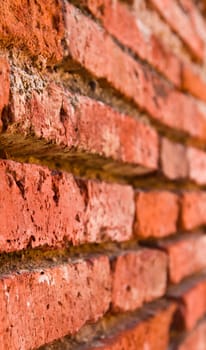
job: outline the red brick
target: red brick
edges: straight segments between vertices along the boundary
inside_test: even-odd
[[[195,96],[206,101],[206,84],[200,75],[195,72],[195,66],[191,63],[189,63],[182,59],[181,54],[174,54],[170,47],[162,42],[157,33],[143,21],[138,7],[136,15],[127,8],[129,7],[124,4],[117,2],[113,4],[112,0],[100,0],[96,1],[88,0],[81,0],[80,3],[88,8],[94,16],[100,19],[107,31],[117,38],[122,43],[134,51],[138,55],[152,65],[163,74],[178,87],[182,84],[185,89],[190,91]],[[148,15],[152,15],[151,14],[147,8]],[[195,8],[195,16],[197,14]],[[194,8],[192,12],[194,15]]]
[[[62,4],[61,0],[49,0],[46,2],[38,2],[34,0],[29,1],[25,0],[8,0],[0,2],[0,39],[2,44],[7,47],[15,47],[16,49],[33,56],[45,59],[52,63],[59,61],[63,55],[61,44],[64,34],[62,12]]]
[[[148,62],[164,75],[176,85],[181,85],[181,63],[175,55],[165,46],[162,43],[157,36],[153,34],[150,28],[141,21],[138,16],[135,16],[133,12],[128,9],[128,6],[120,2],[116,2],[114,6],[113,0],[100,0],[96,1],[88,0],[81,0],[80,3],[88,8],[94,16],[100,19],[105,28],[110,34],[114,36],[123,44],[131,49],[144,60]]]
[[[35,247],[46,245],[53,247],[64,246],[70,242],[75,245],[83,243],[109,241],[110,240],[123,241],[131,238],[134,213],[134,203],[132,187],[115,184],[109,184],[90,181],[77,180],[70,174],[51,171],[44,167],[17,163],[10,161],[0,161],[0,172],[1,176],[0,195],[0,219],[1,223],[0,234],[1,238],[0,243],[0,251],[6,252],[24,249],[28,246]]]
[[[183,229],[187,230],[191,230],[206,224],[206,215],[205,217],[206,209],[206,193],[204,192],[198,191],[196,192],[193,191],[189,192],[184,192],[182,195],[182,199],[181,220]]]
[[[133,310],[140,307],[145,303],[153,300],[164,295],[166,289],[167,277],[167,259],[165,254],[161,251],[150,249],[141,249],[138,251],[125,253],[119,256],[113,261],[112,290],[112,306],[115,311],[126,311]]]
[[[108,34],[93,21],[83,14],[77,9],[67,2],[66,7],[65,21],[67,32],[67,43],[69,55],[77,62],[85,67],[88,71],[99,79],[104,79],[127,98],[134,101],[137,106],[149,113],[151,117],[157,120],[165,125],[182,131],[196,138],[205,140],[206,134],[206,122],[203,109],[196,100],[175,90],[162,78],[143,64],[135,60],[129,55],[122,51],[114,42]],[[77,40],[80,36],[82,40]]]
[[[198,23],[192,19],[193,14],[189,13],[185,13],[184,9],[186,4],[181,0],[181,7],[176,0],[150,0],[152,3],[158,10],[163,17],[169,24],[174,31],[179,35],[195,56],[199,59],[203,60],[205,52],[205,44],[199,31]],[[193,12],[197,10],[194,7]],[[196,16],[196,14],[193,15]]]
[[[113,3],[112,0],[101,0],[97,1],[87,0],[81,0],[81,4],[89,9],[93,15],[100,19],[105,28],[110,34],[114,36],[122,43],[129,48],[144,60],[145,60],[153,66],[178,87],[183,86],[184,89],[190,91],[195,96],[206,102],[206,82],[202,78],[202,73],[196,71],[194,65],[183,60],[181,56],[175,55],[170,48],[163,43],[156,34],[152,32],[151,28],[140,19],[139,10],[136,16],[130,11],[126,5],[119,2]]]
[[[191,333],[188,333],[178,346],[173,349],[175,350],[206,350],[206,321],[202,321]]]
[[[135,207],[134,202],[134,196],[132,188],[129,186],[114,184],[109,184],[90,181],[86,181],[88,200],[85,215],[85,222],[87,235],[86,241],[89,242],[97,242],[96,243],[110,240],[117,241],[125,241],[131,239]]]
[[[168,179],[173,180],[183,179],[187,177],[188,175],[188,165],[186,148],[181,144],[172,142],[165,138],[163,138],[161,144],[161,168],[163,173]]]
[[[202,185],[206,184],[206,153],[203,151],[190,147],[187,150],[187,156],[189,168],[189,175],[190,179],[197,183],[198,185]]]
[[[169,261],[169,278],[172,283],[178,283],[184,278],[188,276],[198,272],[206,267],[206,262],[205,258],[206,254],[206,237],[204,234],[200,234],[196,233],[195,235],[187,235],[177,239],[170,239],[162,241],[158,245],[166,251],[168,255]]]
[[[189,91],[196,97],[206,102],[206,79],[202,77],[204,73],[200,71],[195,70],[195,68],[193,68],[191,64],[183,64],[182,67],[182,84],[184,89]]]
[[[0,276],[0,294],[1,314],[0,318],[1,330],[1,349],[18,349],[27,350],[35,348],[68,334],[74,334],[87,322],[95,322],[108,310],[111,299],[111,283],[109,266],[109,262],[107,257],[102,256],[97,258],[91,258],[85,261],[81,260],[74,263],[67,263],[49,268],[40,268],[32,270],[24,270]]]
[[[188,330],[192,330],[196,324],[203,316],[206,312],[206,276],[202,275],[204,276],[199,276],[188,281],[181,285],[174,287],[168,292],[168,296],[178,301],[179,305],[174,324],[174,327],[181,331],[183,329]]]
[[[162,191],[161,192],[155,191],[150,192],[141,192],[137,193],[136,198],[136,214],[135,231],[136,235],[140,238],[159,237],[163,237],[175,233],[177,229],[176,224],[177,224],[178,214],[179,209],[178,206],[178,196],[170,192]]]
[[[16,125],[18,133],[30,135],[31,128],[38,138],[39,137],[57,144],[64,148],[66,146],[74,152],[85,152],[91,155],[95,154],[107,158],[124,163],[130,163],[137,167],[133,169],[134,173],[142,173],[155,170],[158,165],[158,136],[154,129],[131,117],[126,115],[120,114],[108,106],[102,103],[80,95],[74,94],[73,95],[54,84],[50,84],[41,94],[34,91],[32,97],[22,96],[18,91],[13,91],[13,98],[12,107],[14,118],[14,124],[10,126],[13,133]],[[114,171],[119,172],[118,167],[114,167]]]
[[[169,332],[171,320],[174,312],[175,307],[174,304],[170,304],[163,307],[155,308],[150,307],[148,311],[148,315],[144,315],[143,317],[133,321],[127,324],[127,328],[120,327],[120,330],[115,333],[104,340],[98,341],[96,346],[89,346],[84,350],[138,350],[136,349],[164,350],[168,348],[169,342]]]

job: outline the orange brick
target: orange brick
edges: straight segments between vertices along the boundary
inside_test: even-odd
[[[67,33],[67,45],[70,56],[98,79],[104,79],[117,90],[123,94],[126,98],[131,100],[142,110],[146,110],[152,118],[165,125],[181,131],[201,140],[205,140],[206,136],[206,122],[202,106],[190,96],[185,95],[177,91],[161,77],[145,65],[135,60],[118,46],[114,42],[111,37],[94,22],[89,18],[85,16],[71,4],[67,3],[66,6],[65,20]],[[81,36],[81,40],[76,39]]]
[[[197,228],[206,224],[206,215],[205,217],[206,209],[206,193],[202,191],[203,192],[199,191],[195,192],[196,191],[192,191],[190,192],[184,192],[182,195],[182,199],[181,204],[182,202],[181,216],[182,228],[186,230],[191,230]]]
[[[109,184],[86,180],[82,181],[75,179],[73,175],[56,171],[50,171],[48,168],[29,164],[22,164],[5,160],[7,161],[0,161],[0,172],[1,176],[0,193],[0,219],[1,223],[0,232],[1,237],[0,244],[0,252],[6,252],[20,250],[30,247],[40,247],[44,245],[51,247],[64,247],[71,243],[75,245],[86,243],[109,241],[109,240],[120,241],[129,240],[132,236],[132,230],[134,214],[134,198],[132,187],[115,184]]]
[[[1,330],[1,349],[18,349],[27,350],[40,347],[40,346],[69,334],[74,334],[87,322],[95,322],[108,310],[111,299],[111,283],[108,257],[101,256],[87,260],[81,260],[74,263],[66,263],[51,267],[25,270],[1,275],[0,284],[0,296],[1,314],[0,318]]]
[[[181,38],[190,49],[193,54],[199,59],[203,60],[205,51],[205,44],[203,40],[202,36],[199,31],[198,23],[194,20],[194,16],[197,17],[197,13],[188,13],[188,2],[182,1],[179,3],[175,0],[150,0],[155,7],[157,8],[161,15],[167,21],[171,27]],[[192,12],[196,11],[196,7],[195,9],[194,6]]]
[[[164,191],[160,192],[156,191],[152,191],[150,192],[137,192],[136,199],[136,212],[135,233],[139,238],[143,239],[151,237],[162,237],[170,235],[176,232],[177,228],[176,226],[177,222],[178,214],[178,198],[175,194],[168,192]]]
[[[112,306],[115,311],[126,311],[133,310],[143,305],[143,303],[151,301],[164,295],[166,289],[167,277],[167,261],[166,254],[158,250],[150,249],[141,249],[136,252],[126,252],[115,259],[112,263],[113,268],[112,281]]]
[[[206,235],[202,234],[195,233],[194,235],[185,235],[175,239],[172,238],[158,243],[158,246],[164,249],[168,253],[169,269],[168,267],[170,281],[173,283],[178,283],[184,278],[188,276],[198,272],[206,267],[206,263],[205,259],[206,253]]]

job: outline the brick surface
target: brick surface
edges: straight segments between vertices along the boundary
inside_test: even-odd
[[[190,49],[195,56],[200,59],[203,60],[205,52],[205,44],[199,31],[199,27],[198,23],[194,19],[194,15],[197,19],[197,14],[193,12],[197,9],[190,10],[194,13],[188,13],[188,5],[187,7],[188,2],[182,1],[179,3],[175,0],[150,0],[152,3],[158,10],[165,20],[169,23],[171,27],[181,38]]]
[[[139,14],[135,15],[132,11],[130,11],[126,5],[120,2],[116,2],[114,6],[113,0],[101,0],[97,1],[87,0],[81,0],[80,4],[87,7],[93,15],[100,19],[103,25],[109,33],[118,39],[123,44],[131,49],[144,60],[148,62],[163,74],[176,85],[181,85],[181,64],[177,57],[164,45],[162,43],[157,36],[153,34],[151,30],[140,18]]]
[[[90,346],[84,350],[135,350],[139,349],[164,350],[168,347],[169,341],[169,330],[171,321],[175,308],[174,304],[170,304],[163,307],[155,308],[154,310],[151,306],[149,314],[138,319],[134,321],[125,329],[121,329],[112,336],[107,339],[100,341],[98,341],[98,345]]]
[[[70,242],[76,245],[81,243],[98,242],[111,240],[122,241],[129,239],[132,235],[132,228],[134,213],[134,202],[132,189],[128,186],[124,186],[116,184],[109,184],[90,181],[77,180],[70,174],[51,171],[44,167],[17,163],[10,161],[0,161],[0,168],[1,179],[0,190],[0,216],[1,226],[0,230],[1,234],[0,247],[1,251],[11,251],[24,249],[29,246],[34,247],[46,245],[53,247],[64,246]]]
[[[135,233],[138,237],[143,239],[151,237],[162,237],[167,236],[176,232],[177,228],[176,226],[178,217],[178,196],[170,192],[164,191],[152,191],[150,192],[137,192],[136,197],[136,214],[135,229]]]
[[[163,138],[161,142],[161,156],[160,154],[161,162],[161,169],[163,173],[168,179],[173,180],[183,179],[187,177],[188,175],[188,169],[187,152],[185,147],[181,144],[172,142],[169,140],[165,138]]]
[[[205,74],[203,77],[203,73],[202,71],[198,71],[190,65],[186,63],[182,65],[182,83],[183,87],[185,90],[189,90],[193,95],[202,100],[206,103],[206,81]]]
[[[113,266],[112,285],[112,306],[115,311],[126,311],[133,310],[143,305],[143,303],[151,301],[164,295],[166,289],[167,275],[167,259],[165,254],[161,251],[150,249],[142,249],[136,252],[129,252],[121,255],[116,258],[112,265]]]
[[[67,2],[66,7],[65,21],[67,30],[67,43],[69,55],[77,62],[82,65],[99,79],[104,79],[127,98],[133,100],[140,109],[145,110],[149,113],[151,117],[167,126],[180,130],[196,138],[204,140],[206,136],[206,124],[203,107],[194,99],[175,90],[162,78],[143,64],[135,60],[130,56],[121,50],[107,34],[94,22],[83,14],[77,9]],[[75,39],[81,36],[81,41]]]
[[[168,295],[179,302],[179,307],[175,319],[174,324],[174,328],[180,330],[192,330],[196,324],[198,320],[202,318],[206,312],[206,279],[205,274],[192,279],[180,285],[169,290]]]
[[[2,44],[7,47],[15,47],[16,49],[28,54],[36,57],[39,56],[47,60],[51,63],[59,61],[63,55],[61,44],[64,34],[62,12],[62,2],[59,0],[50,0],[45,3],[33,0],[29,2],[25,0],[8,0],[6,1],[2,1],[0,5],[0,39]]]
[[[140,13],[141,9],[138,9],[136,13],[132,12],[126,5],[119,2],[113,3],[112,0],[101,0],[97,1],[87,0],[81,0],[79,3],[83,6],[88,8],[94,16],[101,20],[101,22],[106,30],[123,44],[131,49],[142,59],[146,61],[153,66],[167,78],[177,86],[189,91],[195,96],[206,102],[206,82],[202,79],[202,75],[196,70],[194,65],[182,58],[180,53],[174,53],[174,48],[172,49],[163,42],[163,38],[157,35],[152,29],[144,20],[145,15]],[[148,16],[150,16],[150,13],[147,8]]]
[[[187,230],[191,230],[206,224],[206,218],[205,214],[206,210],[206,193],[202,191],[203,192],[199,191],[195,192],[196,191],[192,191],[188,192],[184,192],[182,195],[181,214],[181,221],[183,229]]]
[[[169,278],[172,283],[178,283],[184,278],[188,276],[198,272],[206,267],[206,263],[205,259],[206,253],[206,235],[202,234],[195,233],[194,235],[190,235],[184,236],[178,239],[170,239],[160,242],[158,245],[166,251],[168,255],[169,261]]]
[[[77,94],[71,94],[54,84],[49,84],[41,94],[32,90],[32,97],[22,96],[20,92],[15,90],[13,92],[13,97],[12,108],[14,117],[14,121],[9,130],[13,133],[15,129],[19,133],[29,135],[31,129],[39,137],[57,144],[62,147],[66,146],[71,150],[79,152],[85,152],[91,155],[96,155],[100,156],[124,163],[130,163],[138,167],[136,171],[142,173],[155,170],[158,165],[158,137],[156,131],[151,127],[129,116],[117,112],[105,104]]]
[[[189,168],[189,175],[190,179],[197,183],[198,185],[202,185],[206,184],[206,153],[203,151],[190,147],[187,150],[187,156]]]
[[[18,349],[27,350],[35,348],[68,334],[74,334],[87,322],[96,322],[108,309],[111,298],[111,285],[109,265],[108,259],[103,256],[101,257],[69,264],[67,263],[49,268],[45,268],[36,270],[26,270],[1,276],[0,281],[0,294],[1,314],[0,318],[1,328],[1,349]]]

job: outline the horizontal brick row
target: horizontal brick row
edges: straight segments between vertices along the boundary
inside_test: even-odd
[[[0,296],[1,314],[0,318],[1,330],[1,349],[19,349],[26,350],[36,348],[44,344],[52,341],[69,333],[74,334],[88,321],[93,322],[97,321],[108,309],[111,298],[111,282],[108,258],[103,256],[87,261],[80,261],[73,264],[64,264],[50,268],[20,271],[12,274],[1,275],[0,282]]]
[[[7,61],[3,57],[0,61],[2,85],[2,100],[0,108],[3,112],[0,126],[2,131],[1,138],[6,137],[14,155],[22,154],[22,150],[16,147],[17,139],[14,135],[29,136],[34,135],[45,142],[52,142],[53,146],[48,146],[47,154],[51,156],[50,148],[59,146],[58,153],[62,151],[62,157],[66,157],[64,151],[67,146],[68,158],[74,156],[77,160],[83,157],[89,162],[98,158],[100,163],[96,160],[96,166],[100,168],[102,163],[102,168],[116,175],[120,174],[130,176],[156,171],[160,160],[160,171],[168,180],[189,180],[203,186],[206,182],[205,170],[206,164],[206,152],[192,147],[188,147],[172,142],[165,138],[161,139],[161,147],[159,148],[159,139],[156,131],[150,126],[130,116],[119,113],[107,105],[87,97],[65,91],[64,88],[53,83],[44,84],[44,89],[38,90],[32,87],[30,92],[25,91],[24,84],[25,77],[19,73],[15,72],[12,78],[15,83],[9,90],[9,69]],[[29,147],[30,156],[38,156],[45,152],[45,143],[40,151],[35,147]],[[12,97],[8,108],[9,91]],[[21,145],[24,149],[24,138]],[[40,80],[39,84],[44,83]]]
[[[173,299],[177,301],[179,305],[176,314],[174,321],[174,328],[180,331],[185,330],[192,330],[195,326],[198,321],[206,314],[206,278],[205,274],[199,276],[191,278],[190,280],[186,281],[182,284],[179,285],[172,288],[168,291],[168,296]]]
[[[12,101],[10,107],[11,116],[7,118],[3,118],[3,130],[7,129],[11,136],[16,133],[30,136],[32,131],[36,136],[59,146],[63,149],[66,148],[75,154],[82,156],[83,152],[92,156],[97,156],[106,158],[114,162],[120,162],[126,165],[129,163],[135,168],[130,171],[138,174],[153,171],[157,168],[158,158],[158,137],[156,132],[153,128],[134,118],[117,112],[110,107],[102,103],[84,96],[76,94],[72,94],[54,83],[46,84],[41,81],[38,83],[46,85],[45,88],[40,90],[33,88],[28,93],[24,86],[26,78],[17,73],[13,75],[14,85],[11,89]],[[36,149],[32,147],[32,156]],[[8,125],[8,119],[13,121]]]
[[[0,161],[0,172],[1,176],[0,191],[0,214],[1,228],[0,251],[12,251],[24,249],[28,246],[35,247],[46,245],[55,247],[59,246],[63,246],[71,242],[75,245],[92,242],[101,242],[110,240],[122,241],[129,240],[132,235],[132,228],[134,217],[134,200],[132,187],[115,184],[100,183],[93,181],[80,180],[76,179],[70,174],[51,171],[47,168],[39,166],[26,164],[22,164],[10,161]]]
[[[107,31],[116,38],[123,44],[128,47],[142,59],[145,60],[154,67],[179,88],[183,88],[190,91],[196,96],[206,102],[206,83],[196,68],[191,63],[184,61],[179,57],[173,53],[171,49],[163,43],[160,39],[142,20],[139,11],[136,12],[129,10],[125,4],[117,1],[114,6],[112,0],[103,0],[96,2],[89,0],[81,0],[79,4],[89,9],[92,14],[99,19]]]
[[[193,4],[191,0],[183,0],[179,1],[167,0],[149,0],[158,10],[163,17],[171,27],[181,38],[189,48],[196,57],[201,60],[204,60],[205,56],[206,46],[206,41],[204,35],[205,30],[206,26],[201,16],[198,12],[196,8]]]
[[[86,259],[81,258],[69,263],[63,263],[50,267],[26,268],[0,275],[0,296],[1,314],[0,318],[1,330],[1,349],[20,349],[24,350],[38,347],[69,334],[75,334],[87,322],[93,323],[105,314],[111,303],[113,311],[130,311],[142,306],[143,302],[150,301],[162,296],[165,292],[167,267],[165,254],[161,252],[147,249],[143,249],[136,252],[129,252],[115,258],[112,270],[107,256],[90,257]],[[131,279],[129,279],[127,262],[129,265],[129,271]],[[129,299],[125,305],[125,297]],[[171,316],[171,311],[165,313]]]
[[[136,190],[135,195],[131,186],[107,183],[93,180],[86,180],[75,178],[72,174],[56,171],[52,171],[45,167],[29,164],[23,164],[3,159],[0,163],[1,182],[0,187],[0,209],[1,231],[0,252],[6,252],[24,249],[28,247],[37,247],[45,245],[52,247],[61,247],[70,243],[74,245],[89,243],[98,243],[112,241],[122,242],[135,238],[142,240],[149,238],[162,238],[176,233],[182,230],[192,230],[205,225],[205,210],[206,196],[205,192],[185,191],[180,195],[167,191],[144,191]]]
[[[152,118],[165,125],[181,131],[201,140],[205,140],[205,132],[206,124],[204,116],[205,104],[199,103],[190,96],[185,95],[175,90],[163,79],[143,64],[134,60],[133,58],[121,50],[113,41],[94,21],[80,13],[80,11],[67,2],[66,7],[65,20],[67,31],[67,45],[69,54],[73,59],[83,66],[98,79],[104,79],[127,98],[133,101],[140,109],[145,110],[149,113]],[[85,36],[81,36],[81,40],[76,40],[83,31]]]

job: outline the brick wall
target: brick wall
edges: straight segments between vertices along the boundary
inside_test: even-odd
[[[206,32],[205,1],[186,0],[70,0],[2,0],[0,4],[0,235],[0,350],[206,350],[206,93]]]

